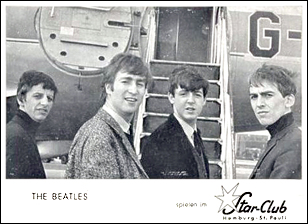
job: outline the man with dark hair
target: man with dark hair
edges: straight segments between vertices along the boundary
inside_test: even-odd
[[[66,174],[66,178],[81,179],[90,179],[94,178],[103,179],[113,179],[126,178],[130,179],[141,178],[148,178],[134,150],[131,134],[132,130],[130,127],[133,116],[138,109],[144,96],[147,85],[151,78],[150,72],[147,67],[139,57],[126,53],[122,53],[115,56],[105,70],[102,83],[103,91],[102,97],[104,102],[103,106],[96,115],[84,124],[77,133],[70,148]]]
[[[196,70],[192,68],[181,67],[174,70],[169,78],[169,90],[168,95],[170,103],[172,104],[174,113],[169,116],[168,120],[156,129],[147,140],[142,149],[142,155],[141,162],[150,178],[159,179],[185,178],[187,179],[200,178],[205,179],[209,178],[209,169],[208,160],[205,154],[204,146],[201,139],[200,132],[197,128],[197,118],[202,111],[203,107],[206,103],[206,96],[208,91],[209,85],[208,81]]]
[[[35,133],[41,122],[45,120],[49,113],[53,105],[57,91],[57,88],[52,78],[42,72],[31,70],[31,71],[24,72],[19,81],[17,91],[17,101],[19,108],[16,114],[7,125],[6,148],[6,178],[46,178],[45,172],[41,160],[35,139]]]
[[[250,87],[249,91],[252,108],[261,125],[265,125],[271,136],[271,137],[264,152],[260,157],[250,177],[252,179],[301,179],[301,131],[294,122],[293,114],[291,108],[295,104],[296,87],[292,79],[295,75],[288,70],[279,66],[269,65],[264,65],[254,73],[253,73],[249,80]]]

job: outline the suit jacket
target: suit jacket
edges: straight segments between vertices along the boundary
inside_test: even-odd
[[[138,178],[148,178],[132,146],[120,126],[106,111],[101,108],[96,115],[84,124],[77,133],[70,148],[67,166],[66,175],[67,178],[80,179],[90,179],[94,178],[107,179],[113,179],[126,178],[131,179]]]
[[[182,127],[172,113],[166,122],[157,128],[146,141],[142,148],[142,155],[141,162],[143,166],[150,178],[167,178],[171,179],[176,178],[186,178],[188,179],[199,178],[197,165],[192,152],[193,145],[189,141]],[[209,167],[207,158],[203,147],[203,152],[207,175],[209,178]]]
[[[252,179],[301,179],[301,132],[299,128],[293,123],[276,134],[273,138],[268,141],[267,147],[257,163],[250,177]]]
[[[6,138],[6,177],[9,178],[27,179],[30,178],[46,178],[45,172],[37,146],[35,138],[35,133],[40,124],[32,120],[24,111],[18,110],[16,114],[8,124],[6,129],[7,133]]]

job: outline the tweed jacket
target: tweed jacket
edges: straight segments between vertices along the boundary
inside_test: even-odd
[[[261,156],[254,169],[251,175],[250,174],[250,179],[301,179],[301,131],[293,121],[292,124],[286,127],[273,136],[269,141],[266,149]]]
[[[44,169],[38,149],[35,138],[35,133],[40,124],[32,120],[24,111],[18,110],[16,114],[12,119],[7,125],[6,132],[6,178],[20,179],[39,178],[46,178]]]
[[[120,126],[103,108],[101,108],[96,115],[85,123],[78,131],[72,143],[69,153],[68,163],[67,164],[66,177],[74,179],[118,179],[122,178],[135,179],[148,178],[132,146]]]
[[[166,122],[157,128],[146,141],[142,148],[142,155],[141,162],[143,166],[150,178],[159,179],[192,179],[199,178],[198,169],[197,164],[193,155],[192,150],[193,146],[188,139],[182,127],[172,113]],[[209,168],[208,161],[203,147],[203,152],[207,177],[209,177]]]

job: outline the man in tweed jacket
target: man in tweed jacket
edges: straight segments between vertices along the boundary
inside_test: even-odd
[[[100,108],[97,114],[83,125],[77,133],[70,148],[66,174],[66,178],[79,179],[90,179],[94,178],[103,179],[117,179],[122,178],[135,179],[148,178],[136,154],[130,136],[130,123],[134,115],[142,101],[148,82],[152,78],[148,69],[139,57],[129,54],[122,53],[115,56],[105,70],[102,86],[103,90],[102,98],[105,102],[102,108]]]

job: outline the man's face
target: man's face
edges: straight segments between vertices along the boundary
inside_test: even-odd
[[[290,105],[291,106],[293,105],[290,101],[288,96],[284,97],[282,95],[276,86],[268,82],[264,81],[258,87],[252,86],[250,88],[250,100],[252,108],[257,118],[262,125],[266,126],[270,125],[274,123],[282,116],[287,113],[291,111]]]
[[[145,91],[146,84],[145,83],[145,78],[137,75],[133,75],[125,72],[118,72],[114,81],[113,88],[111,84],[106,84],[106,88],[107,96],[106,102],[112,107],[112,109],[125,119],[126,121],[130,121],[134,113],[139,107],[142,101]]]
[[[32,119],[33,120],[37,122],[41,122],[45,120],[49,113],[53,105],[54,99],[54,91],[48,89],[44,89],[43,87],[43,83],[42,83],[32,87],[30,91],[28,91],[25,95],[25,97],[22,102],[20,101],[19,100],[20,109],[29,115]]]
[[[170,93],[168,94],[169,98],[169,100],[173,106],[174,110],[176,110],[177,114],[187,123],[192,126],[196,124],[197,118],[200,114],[202,110],[204,105],[206,104],[206,100],[203,94],[203,89],[201,88],[197,90],[193,91],[188,91],[178,86],[178,88],[176,88],[174,92],[174,96]]]

